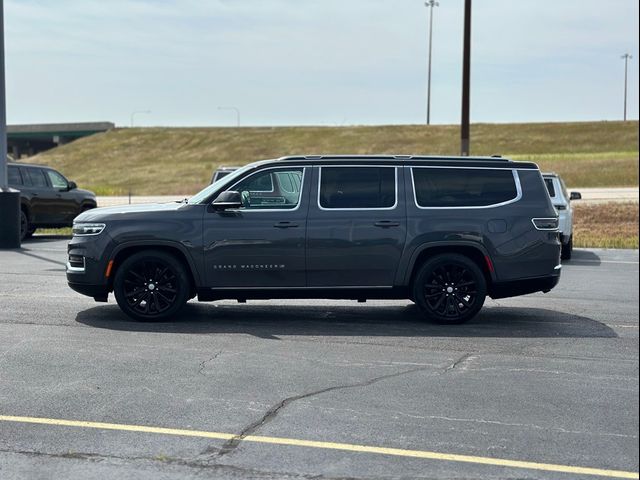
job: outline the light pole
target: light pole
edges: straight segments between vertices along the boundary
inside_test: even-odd
[[[470,117],[470,61],[471,39],[471,0],[465,0],[464,15],[463,61],[462,97],[461,140],[461,156],[469,156],[470,150],[470,129],[469,125]]]
[[[149,110],[141,110],[137,111],[133,111],[130,116],[130,126],[133,127],[134,127],[134,121],[135,115],[140,114],[149,114],[153,113]]]
[[[235,111],[236,117],[236,123],[239,128],[240,126],[240,111],[237,107],[233,106],[219,106],[218,109],[221,110],[231,110]]]
[[[624,85],[624,109],[623,120],[626,121],[627,119],[627,83],[628,65],[628,61],[634,57],[628,53],[624,53],[621,57],[625,62]]]
[[[4,29],[3,0],[0,0],[0,248],[20,248],[20,234],[21,230],[20,223],[21,218],[20,201],[20,192],[16,190],[9,188],[8,181],[7,152],[6,125],[6,102],[4,48]]]
[[[434,0],[425,0],[425,6],[429,8],[429,28],[428,51],[428,63],[427,86],[427,100],[426,123],[428,125],[430,125],[430,106],[431,84],[432,45],[433,14],[433,10],[434,6],[439,6],[439,3]]]

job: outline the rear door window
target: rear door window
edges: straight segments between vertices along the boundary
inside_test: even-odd
[[[396,205],[396,167],[389,167],[352,166],[347,167],[320,167],[319,204],[322,209],[391,209]]]
[[[28,173],[31,182],[32,187],[48,187],[47,181],[44,174],[43,170],[39,168],[28,168],[24,170]]]
[[[30,177],[28,173],[28,169],[20,166],[19,171],[20,171],[24,187],[25,186],[30,186],[32,185]]]
[[[474,207],[483,207],[497,205],[518,199],[518,190],[514,172],[509,169],[481,169],[459,168],[429,168],[413,167],[412,172],[416,204],[420,207],[429,208]]]

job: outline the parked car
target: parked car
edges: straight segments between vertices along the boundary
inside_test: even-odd
[[[582,198],[580,192],[574,192],[568,193],[564,182],[560,176],[554,173],[543,173],[543,177],[552,202],[559,215],[559,228],[562,244],[561,259],[566,260],[571,259],[573,247],[573,209],[571,203],[572,200],[578,200]]]
[[[197,296],[200,301],[288,298],[383,299],[412,299],[428,319],[447,324],[464,322],[478,313],[487,297],[500,298],[553,289],[559,280],[561,268],[558,218],[537,166],[499,158],[378,156],[296,156],[254,163],[237,170],[184,202],[98,209],[81,214],[74,222],[74,235],[68,246],[67,280],[71,289],[104,302],[113,290],[118,306],[136,320],[157,320],[174,316],[189,298]]]
[[[231,166],[227,167],[223,166],[216,169],[213,174],[210,183],[212,184],[218,180],[222,179],[223,178],[229,174],[240,168],[240,167],[235,166]]]
[[[8,162],[8,182],[10,187],[20,191],[21,219],[21,240],[33,235],[37,228],[59,228],[72,226],[74,218],[83,212],[96,207],[96,197],[93,192],[76,188],[75,182],[67,180],[60,172],[46,166]]]

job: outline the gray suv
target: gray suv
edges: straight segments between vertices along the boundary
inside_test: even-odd
[[[197,296],[200,301],[289,298],[372,299],[410,299],[416,303],[427,318],[440,323],[462,323],[477,314],[487,297],[500,298],[553,289],[559,280],[561,267],[558,218],[537,165],[498,158],[397,156],[297,156],[257,162],[238,169],[184,202],[95,209],[76,217],[68,250],[67,278],[71,289],[104,302],[112,290],[121,309],[137,321],[172,318],[189,299]]]

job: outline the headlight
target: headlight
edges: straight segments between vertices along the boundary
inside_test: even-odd
[[[105,228],[105,224],[97,223],[77,223],[73,225],[72,232],[74,236],[80,236],[97,235],[101,233]]]

